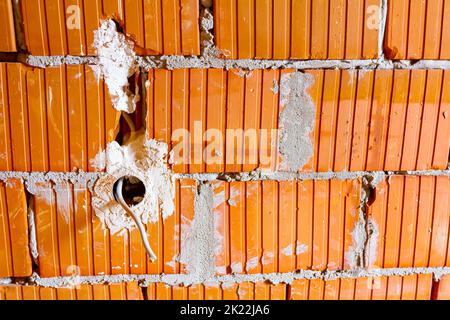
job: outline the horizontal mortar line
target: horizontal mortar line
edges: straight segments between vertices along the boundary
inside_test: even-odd
[[[359,171],[351,172],[347,171],[335,172],[301,172],[297,173],[289,172],[267,172],[258,170],[251,172],[229,173],[201,173],[183,174],[173,173],[174,179],[189,179],[201,181],[212,181],[216,180],[235,181],[263,181],[272,180],[277,181],[300,180],[330,180],[334,179],[345,180],[352,180],[367,176],[376,176],[380,178],[394,176],[445,176],[450,177],[450,169],[445,170],[432,170],[410,171]],[[80,183],[91,183],[103,176],[108,174],[104,172],[32,172],[10,171],[0,171],[0,181],[6,182],[10,179],[21,179],[27,182],[71,182],[75,184]]]
[[[291,59],[281,60],[259,59],[226,59],[210,57],[196,56],[137,56],[138,65],[145,69],[198,69],[209,68],[230,69],[234,68],[251,70],[264,69],[282,69],[289,68],[301,70],[310,69],[365,69],[369,70],[380,69],[408,69],[412,70],[417,69],[450,69],[450,60],[397,60],[375,59],[350,60],[346,59],[320,60],[303,60]],[[78,65],[82,64],[95,65],[99,62],[96,56],[39,56],[19,54],[18,61],[34,67],[47,67],[65,65]]]
[[[10,179],[21,179],[27,182],[67,182],[71,182],[75,184],[80,183],[86,184],[94,182],[97,179],[105,175],[107,173],[99,172],[32,172],[10,171],[0,171],[0,181],[6,182]]]
[[[204,173],[182,174],[175,174],[175,178],[184,179],[190,179],[202,181],[224,180],[227,181],[261,181],[272,180],[279,181],[302,180],[330,180],[334,179],[345,180],[352,180],[367,176],[376,176],[380,178],[394,176],[445,176],[450,177],[450,169],[445,170],[432,170],[410,171],[359,171],[351,172],[347,171],[335,172],[300,172],[296,173],[292,172],[269,172],[259,171],[236,173]]]
[[[207,286],[230,285],[247,282],[256,283],[268,281],[274,284],[284,283],[289,284],[296,280],[310,280],[321,279],[327,281],[342,279],[352,279],[380,277],[420,275],[433,275],[434,279],[439,279],[446,275],[450,275],[450,267],[419,267],[415,268],[396,268],[374,269],[360,269],[348,270],[326,271],[299,270],[294,272],[278,273],[254,274],[235,274],[218,276],[214,276],[199,282],[193,281],[191,274],[133,275],[114,275],[92,276],[68,276],[41,278],[35,274],[29,278],[23,278],[19,279],[11,278],[6,278],[0,279],[0,285],[33,285],[42,287],[61,288],[65,288],[80,285],[90,285],[113,284],[134,282],[138,282],[140,286],[146,287],[153,283],[163,283],[169,286],[188,286],[198,284],[202,284]]]

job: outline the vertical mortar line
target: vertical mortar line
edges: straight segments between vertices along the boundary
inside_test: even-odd
[[[385,61],[384,48],[384,44],[386,33],[387,22],[388,8],[388,0],[381,0],[380,17],[380,21],[378,39],[378,59],[382,61]]]

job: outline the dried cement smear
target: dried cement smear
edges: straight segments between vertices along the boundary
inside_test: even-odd
[[[300,270],[293,272],[279,273],[235,274],[211,277],[203,283],[206,286],[217,286],[222,285],[222,288],[232,287],[234,284],[248,282],[255,283],[259,283],[267,281],[275,284],[280,283],[291,283],[295,280],[306,279],[310,280],[317,279],[321,279],[326,281],[338,279],[349,279],[390,276],[404,276],[422,274],[431,274],[437,280],[450,273],[450,267],[428,267],[420,268],[389,268],[364,270],[362,269],[333,271],[329,270],[322,271]],[[61,288],[66,287],[72,287],[83,284],[93,285],[98,284],[107,284],[131,282],[139,282],[140,287],[146,287],[153,283],[163,283],[169,286],[189,285],[190,275],[186,274],[136,275],[110,275],[88,276],[79,276],[44,278],[40,278],[35,272],[31,277],[27,279],[27,283],[43,287]],[[0,278],[0,284],[10,284],[17,279],[5,278]]]
[[[360,200],[358,220],[352,233],[353,244],[346,253],[345,257],[348,264],[351,268],[356,268],[371,267],[376,260],[379,234],[378,226],[374,219],[370,217],[368,219],[366,212],[370,194],[376,188],[379,183],[385,179],[386,175],[383,173],[378,172],[371,175],[362,176],[362,184]]]
[[[181,250],[179,262],[186,265],[186,270],[189,278],[185,284],[190,284],[201,283],[213,277],[215,273],[215,267],[214,250],[216,245],[215,232],[213,209],[213,203],[214,195],[212,186],[209,184],[200,184],[195,197],[194,210],[195,208],[195,216],[190,228],[186,230],[186,234],[183,235],[181,241]]]
[[[310,134],[315,129],[315,116],[316,112],[314,104],[307,90],[314,82],[313,76],[299,72],[286,74],[281,77],[280,89],[280,105],[282,109],[279,116],[279,127],[281,131],[280,135],[279,150],[282,157],[281,170],[286,171],[298,171],[307,163],[313,154],[314,149]]]
[[[118,32],[116,23],[110,19],[103,22],[98,30],[94,31],[94,39],[93,46],[96,50],[98,57],[98,64],[92,67],[99,77],[103,76],[108,87],[114,108],[120,111],[124,111],[130,113],[134,112],[136,107],[136,103],[139,98],[138,95],[133,94],[129,89],[129,78],[139,70],[136,59],[136,55],[134,51],[134,43],[123,34]]]
[[[99,178],[94,187],[92,203],[97,216],[106,224],[113,234],[121,230],[134,228],[135,224],[133,220],[113,198],[113,187],[118,178],[126,176],[136,177],[144,183],[146,192],[142,201],[133,207],[133,211],[139,216],[144,224],[148,222],[157,223],[160,209],[163,220],[174,213],[174,182],[172,174],[167,167],[166,159],[167,155],[167,145],[147,138],[145,132],[141,130],[130,137],[128,141],[121,146],[115,141],[108,144],[106,151],[106,168],[107,174]]]
[[[352,232],[352,236],[353,242],[348,251],[346,252],[345,257],[347,264],[352,268],[356,268],[360,267],[363,262],[364,255],[364,251],[367,237],[365,227],[366,227],[364,219],[360,219],[356,224],[354,229]]]

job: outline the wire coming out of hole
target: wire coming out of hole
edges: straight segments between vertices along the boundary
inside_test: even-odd
[[[123,183],[126,177],[122,177],[116,181],[113,187],[113,195],[115,199],[122,207],[133,219],[140,233],[141,239],[148,254],[152,262],[155,262],[157,258],[152,249],[148,241],[147,234],[146,230],[145,230],[144,226],[139,218],[130,207],[125,200],[123,196]],[[136,133],[136,129],[134,124],[130,116],[126,112],[122,112],[122,115],[130,129],[130,134],[132,138]]]
[[[141,238],[145,248],[152,262],[156,261],[157,257],[156,256],[151,248],[147,238],[147,234],[143,224],[142,223],[139,218],[128,205],[124,199],[122,191],[123,189],[123,182],[125,178],[121,177],[115,184],[113,190],[113,194],[115,199],[123,208],[133,219],[140,232]]]

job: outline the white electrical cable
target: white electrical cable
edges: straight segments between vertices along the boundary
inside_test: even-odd
[[[151,261],[154,262],[157,258],[150,246],[147,238],[147,234],[143,224],[142,223],[125,201],[122,194],[123,180],[125,178],[120,178],[117,182],[116,186],[113,191],[116,199],[126,212],[132,217],[138,228],[141,236],[142,241]]]
[[[135,126],[129,114],[125,113],[127,112],[122,112],[122,116],[125,120],[130,129],[132,135],[136,132]]]

